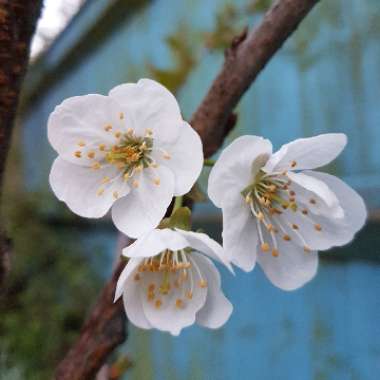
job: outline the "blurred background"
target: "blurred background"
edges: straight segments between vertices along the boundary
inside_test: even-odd
[[[236,309],[223,330],[211,331],[194,326],[185,330],[178,339],[163,333],[138,330],[130,324],[128,341],[113,356],[112,361],[122,361],[126,370],[123,379],[154,380],[305,379],[371,380],[380,378],[380,105],[380,9],[378,0],[334,0],[321,2],[266,68],[244,97],[238,108],[238,124],[227,140],[231,140],[241,134],[259,134],[271,139],[276,148],[293,139],[328,132],[345,132],[350,141],[343,154],[326,170],[340,176],[362,194],[367,204],[370,216],[367,225],[350,245],[323,253],[318,275],[302,289],[288,293],[271,286],[258,267],[250,274],[240,273],[234,278],[222,269],[223,288]],[[56,199],[49,188],[48,175],[55,154],[46,139],[46,123],[50,112],[66,97],[91,93],[106,94],[115,85],[145,77],[155,78],[176,93],[186,119],[190,117],[202,99],[223,62],[223,51],[245,25],[255,26],[272,0],[155,0],[45,0],[45,9],[33,42],[30,70],[25,81],[20,111],[7,170],[6,197],[2,211],[7,219],[7,229],[14,243],[13,265],[6,293],[0,303],[0,380],[49,380],[56,364],[73,342],[102,285],[111,273],[114,259],[117,233],[109,219],[89,220],[78,218]],[[221,214],[208,202],[195,206],[194,224],[220,240]],[[201,185],[205,190],[206,173],[201,178]]]

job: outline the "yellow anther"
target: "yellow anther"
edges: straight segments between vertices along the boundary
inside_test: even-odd
[[[93,159],[95,156],[95,152],[94,151],[90,151],[87,153],[87,157],[90,159]]]
[[[112,125],[109,124],[105,126],[104,129],[107,133],[108,132],[112,130]]]
[[[132,128],[128,128],[126,133],[129,135],[133,135],[134,131]]]
[[[304,246],[304,252],[307,253],[311,252],[311,250],[308,246]]]
[[[246,194],[245,201],[248,205],[249,204],[252,202],[252,197],[248,194],[247,196]]]
[[[292,228],[295,230],[298,230],[299,228],[300,227],[296,224],[292,224]]]
[[[97,195],[100,196],[104,193],[105,190],[103,188],[100,188],[99,190],[98,188]]]
[[[148,290],[148,291],[153,292],[154,291],[156,286],[154,285],[156,284],[152,283],[150,285],[149,283]]]
[[[139,182],[136,180],[135,179],[132,183],[132,185],[134,188],[138,188],[139,186]]]
[[[316,200],[312,198],[309,200],[310,204],[316,205],[314,204],[316,204]]]
[[[292,202],[296,201],[295,200],[295,197],[291,197],[293,196],[289,197],[289,201]]]
[[[78,146],[83,147],[87,144],[82,140],[81,139],[78,143]]]
[[[155,185],[159,186],[160,184],[160,178],[155,178],[153,181]]]
[[[183,300],[181,299],[177,299],[175,305],[176,303],[176,307],[179,308],[183,308],[184,304]]]
[[[268,252],[270,249],[270,247],[268,243],[265,242],[261,244],[261,250],[264,252]]]
[[[201,279],[198,284],[200,288],[206,288],[207,286],[208,285],[206,280],[202,279]]]
[[[279,251],[277,249],[273,249],[272,252],[272,256],[274,257],[278,257],[279,255]]]
[[[262,212],[259,212],[257,215],[257,217],[261,222],[264,218],[264,216]]]
[[[267,227],[268,231],[271,232],[274,230],[274,226],[272,224],[268,224]]]
[[[81,158],[82,153],[80,152],[82,151],[75,151],[74,154],[75,157],[80,158]]]
[[[124,180],[127,181],[128,181],[129,177],[130,179],[129,173],[125,173],[123,176]]]
[[[163,155],[163,158],[167,160],[171,159],[171,157],[169,153],[165,152]]]
[[[269,191],[273,193],[274,192],[276,192],[277,188],[276,186],[272,184],[272,185],[269,186]]]
[[[293,160],[291,163],[291,167],[294,168],[297,164],[297,162]]]
[[[315,224],[314,227],[316,231],[321,231],[322,230],[322,226],[319,224]]]
[[[158,310],[162,305],[162,301],[159,299],[158,298],[155,302],[155,306]]]
[[[123,120],[124,118],[124,113],[122,112],[120,112],[119,115],[120,120]]]
[[[290,236],[286,234],[286,235],[283,236],[283,240],[286,241],[290,241],[291,239],[291,237]]]
[[[104,184],[108,183],[110,181],[110,177],[106,176],[105,175],[102,179],[101,183]]]
[[[157,168],[160,166],[156,163],[151,163],[149,166],[152,168]]]
[[[141,278],[140,274],[138,273],[137,272],[134,276],[134,280],[137,281],[139,281]]]
[[[143,171],[143,167],[144,166],[140,165],[136,167],[135,170],[137,173],[141,173]]]
[[[102,143],[100,144],[99,145],[99,150],[101,151],[105,151],[106,147],[106,145]]]
[[[191,292],[190,290],[186,292],[186,296],[188,299],[192,299],[193,295],[192,290]]]
[[[95,170],[97,170],[101,168],[101,166],[99,162],[96,162],[92,164],[91,168]]]
[[[147,300],[149,301],[153,301],[155,299],[155,295],[154,292],[148,292],[147,295]]]
[[[114,133],[114,135],[116,138],[120,138],[122,134],[120,131],[118,131]]]
[[[118,199],[119,197],[119,193],[116,191],[113,192],[113,197],[114,199]]]
[[[302,214],[307,215],[308,214],[308,210],[307,209],[303,209],[302,212]]]

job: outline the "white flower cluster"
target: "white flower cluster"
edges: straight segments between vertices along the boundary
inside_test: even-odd
[[[232,271],[231,263],[246,271],[251,271],[257,261],[271,282],[284,290],[297,289],[315,276],[318,264],[317,251],[348,243],[365,222],[366,209],[361,197],[341,180],[331,175],[311,170],[325,165],[337,157],[347,142],[344,134],[328,134],[292,141],[273,154],[271,142],[258,136],[243,136],[237,139],[222,152],[210,173],[208,187],[208,194],[213,203],[223,211],[223,247],[206,235],[186,228],[189,216],[182,207],[174,207],[171,217],[163,219],[173,198],[188,193],[200,175],[203,165],[202,143],[197,133],[182,118],[177,101],[169,91],[155,81],[143,79],[136,84],[130,83],[117,86],[106,96],[94,94],[69,98],[56,107],[48,120],[48,139],[58,154],[50,172],[50,184],[57,197],[75,213],[84,217],[94,218],[103,217],[112,207],[112,219],[118,230],[137,240],[122,251],[129,260],[118,281],[115,300],[122,296],[129,321],[144,329],[157,328],[177,336],[183,328],[195,323],[211,328],[218,328],[227,321],[232,311],[232,306],[222,292],[219,272],[210,259],[217,261]]]

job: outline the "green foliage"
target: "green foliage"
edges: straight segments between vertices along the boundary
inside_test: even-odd
[[[38,205],[25,193],[15,193],[9,202],[15,206],[8,210],[7,216],[9,223],[8,230],[13,243],[12,256],[12,270],[7,282],[7,288],[0,300],[0,327],[1,343],[7,347],[9,363],[24,368],[27,380],[41,380],[50,378],[55,364],[64,354],[77,335],[89,306],[88,300],[94,300],[100,285],[100,281],[84,255],[84,248],[78,243],[79,239],[77,231],[64,229],[44,222],[40,218]]]
[[[172,54],[174,63],[174,67],[167,69],[162,69],[148,63],[148,68],[153,78],[161,83],[174,93],[184,84],[192,70],[196,66],[197,62],[191,42],[192,33],[186,24],[180,23],[175,32],[166,38],[166,42]]]

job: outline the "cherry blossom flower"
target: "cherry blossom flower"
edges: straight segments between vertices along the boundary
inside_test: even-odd
[[[325,134],[314,137],[298,139],[281,147],[274,155],[270,141],[256,136],[243,136],[237,139],[224,150],[209,175],[208,193],[210,198],[216,206],[223,210],[223,245],[232,262],[246,271],[252,270],[257,260],[266,275],[273,284],[285,290],[297,289],[311,279],[317,271],[318,261],[317,251],[347,244],[364,224],[366,217],[366,208],[362,199],[355,191],[337,177],[324,173],[310,170],[327,164],[337,157],[346,144],[346,136],[342,134]]]
[[[122,294],[126,313],[130,321],[137,326],[144,329],[154,328],[169,332],[173,335],[178,335],[184,327],[190,326],[195,322],[209,328],[218,328],[226,322],[231,314],[233,308],[222,292],[220,274],[210,258],[217,260],[230,268],[230,264],[225,261],[223,249],[220,245],[205,234],[179,230],[166,229],[154,229],[123,250],[123,255],[130,258],[118,281],[115,296],[115,302]]]
[[[121,231],[132,237],[136,237],[157,226],[164,215],[173,195],[182,195],[189,191],[199,175],[203,164],[202,144],[198,134],[182,119],[179,107],[175,98],[169,91],[157,82],[142,78],[137,84],[131,83],[123,84],[112,89],[108,96],[93,94],[69,98],[56,107],[48,120],[48,139],[59,155],[52,167],[50,175],[50,184],[57,197],[66,203],[71,210],[80,216],[92,218],[103,217],[112,206],[112,217],[115,224]]]

